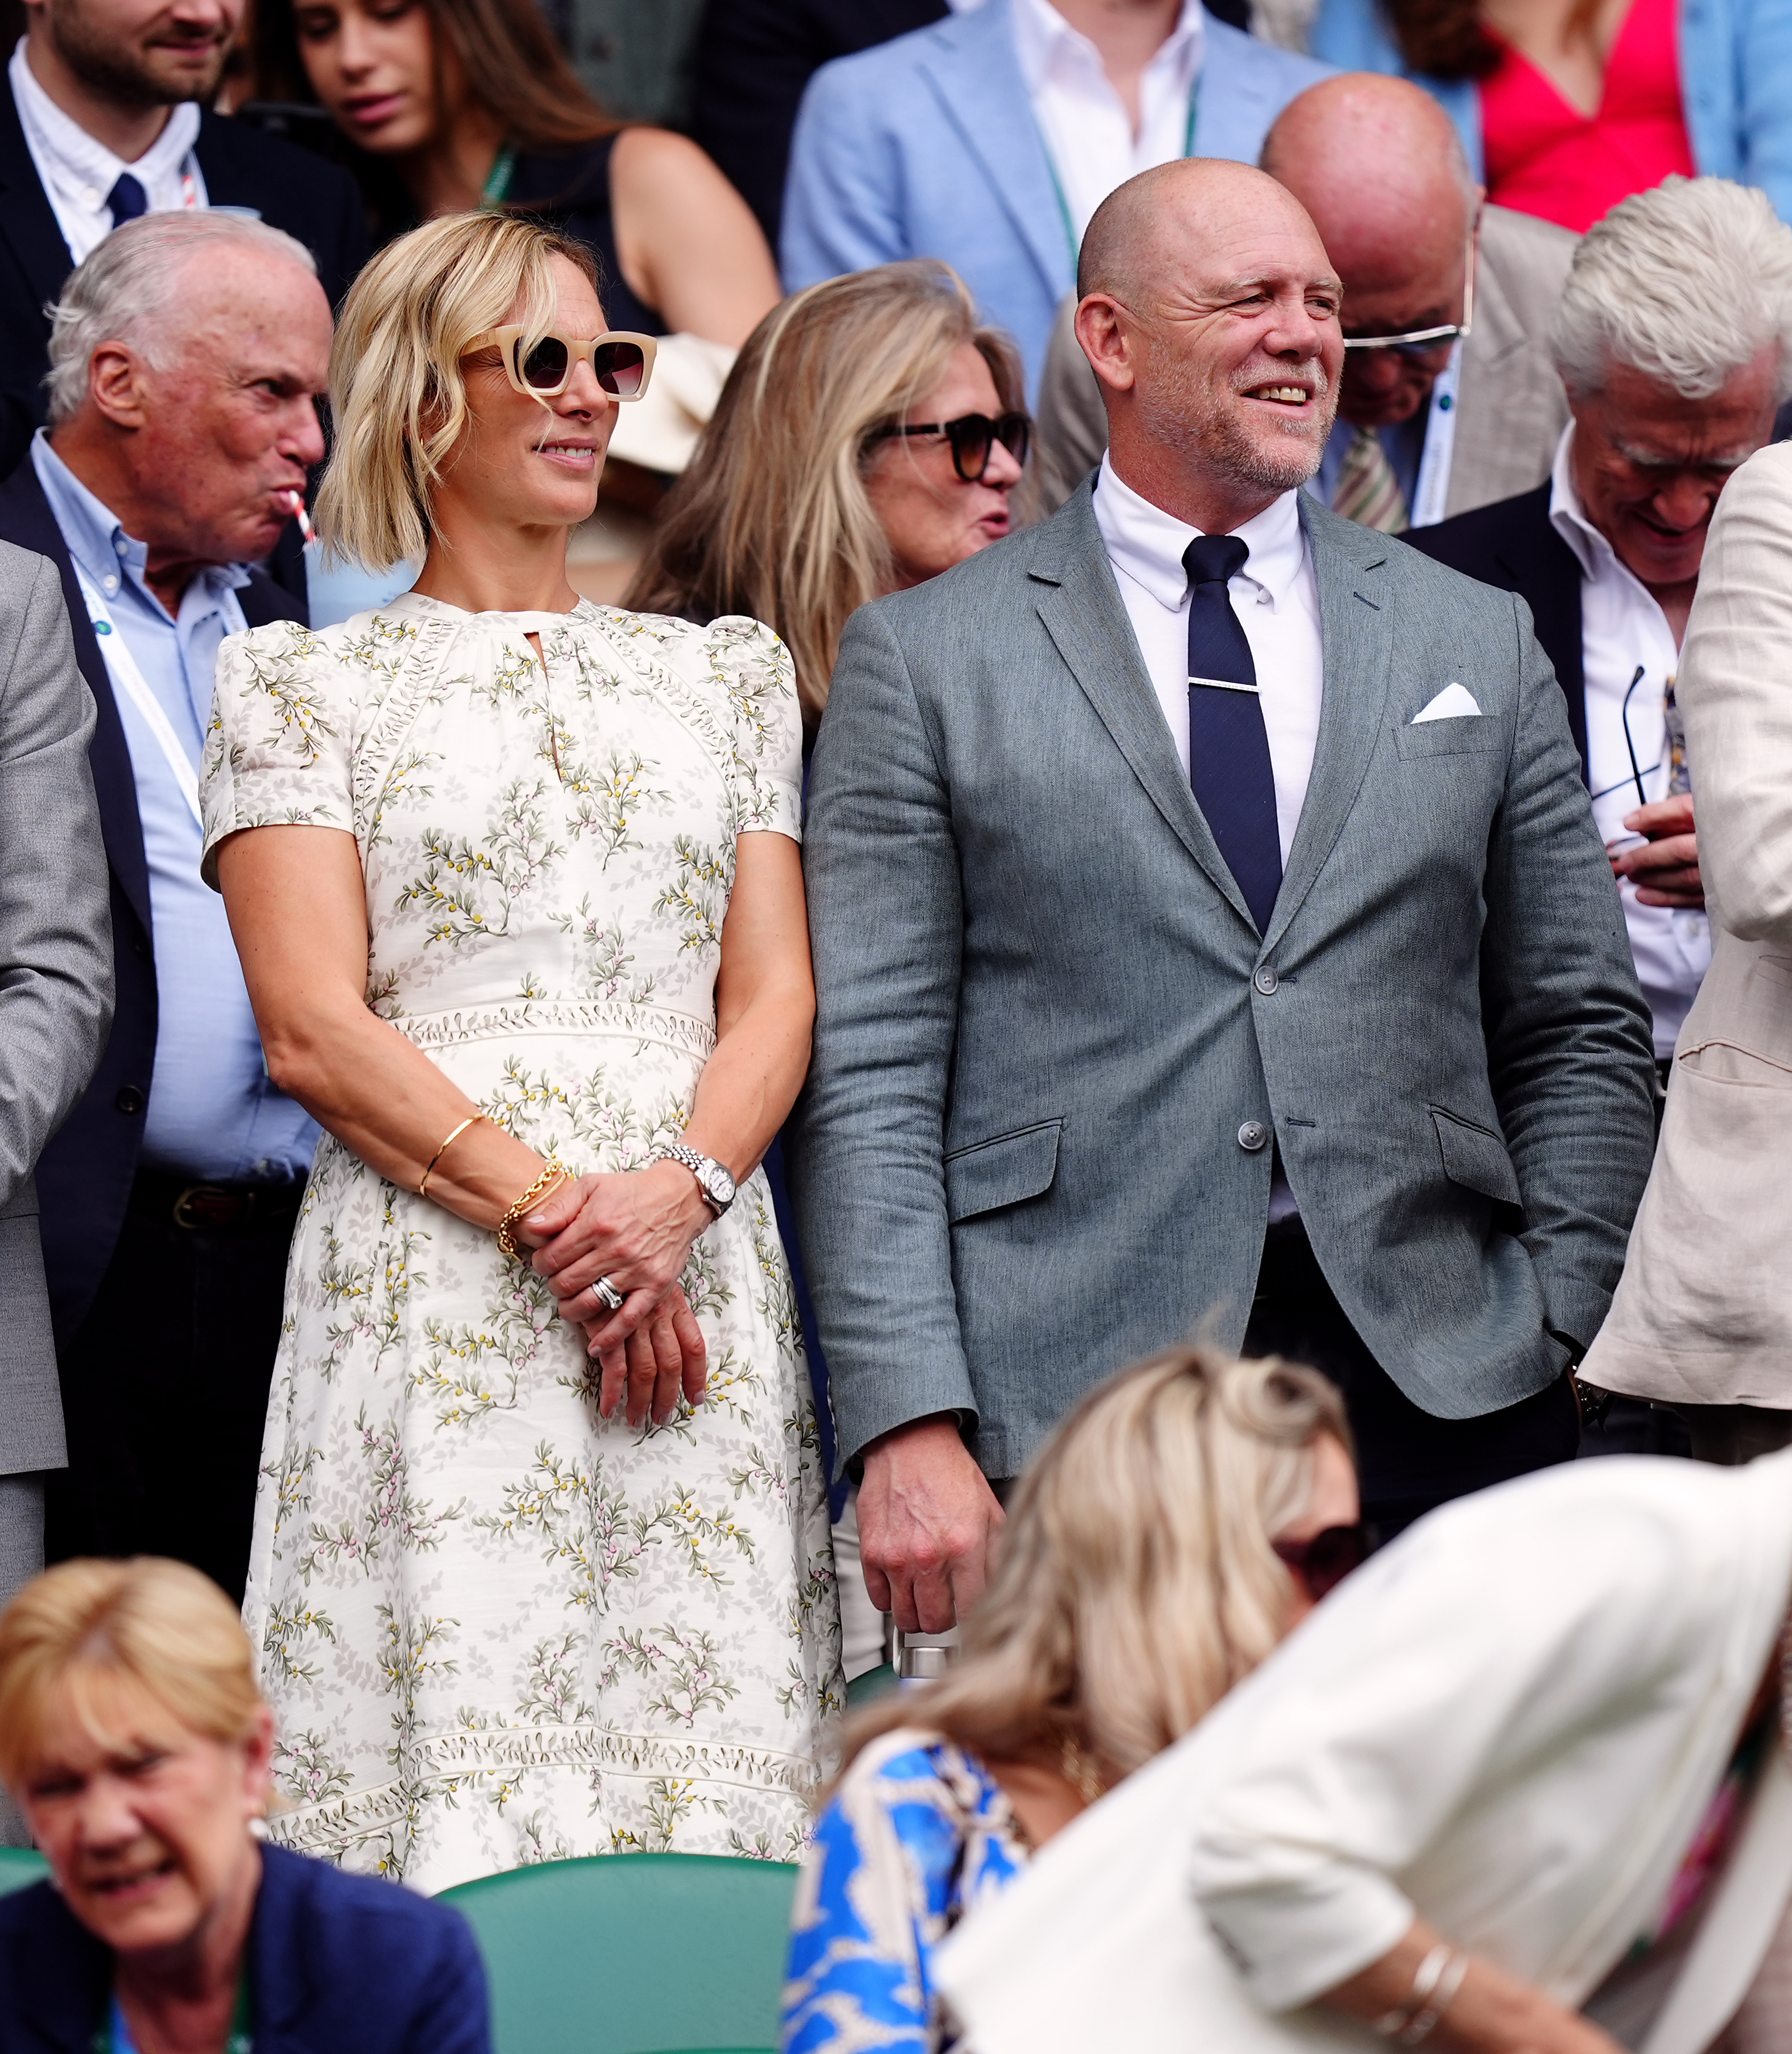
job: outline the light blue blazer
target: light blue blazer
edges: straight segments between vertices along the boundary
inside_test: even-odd
[[[1792,223],[1792,6],[1786,0],[1680,0],[1679,42],[1683,104],[1696,166],[1701,174],[1720,176],[1766,190],[1781,218]],[[1432,92],[1454,118],[1478,176],[1483,163],[1478,90],[1471,81],[1443,81],[1411,70],[1402,57],[1378,0],[1321,0],[1312,38],[1314,52],[1337,67],[1408,77]]]
[[[783,215],[782,257],[785,284],[792,291],[831,277],[904,258],[929,255],[951,263],[970,286],[985,318],[1007,330],[1021,346],[1030,392],[1037,391],[1055,308],[1074,285],[1075,256],[1014,45],[1009,0],[990,0],[982,7],[821,67],[807,86],[795,129]],[[1255,163],[1267,128],[1287,101],[1332,68],[1253,38],[1209,16],[1196,100],[1195,154]]]

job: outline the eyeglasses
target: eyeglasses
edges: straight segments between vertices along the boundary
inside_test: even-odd
[[[523,325],[510,325],[491,329],[472,340],[468,354],[488,347],[498,349],[510,380],[518,393],[540,399],[554,398],[565,391],[581,362],[589,362],[599,387],[617,400],[639,400],[647,391],[656,353],[655,338],[630,332],[609,332],[590,339],[572,338],[552,330],[541,334]],[[533,335],[526,352],[522,344]]]
[[[1409,361],[1421,363],[1436,357],[1447,347],[1470,336],[1471,330],[1479,221],[1478,216],[1470,231],[1466,254],[1463,319],[1459,324],[1447,324],[1395,335],[1376,336],[1345,336],[1343,340],[1345,352],[1393,349]]]
[[[1031,423],[1025,413],[1009,412],[994,419],[981,414],[969,414],[949,422],[892,426],[873,431],[867,440],[872,443],[890,438],[943,437],[950,441],[955,472],[964,482],[980,482],[984,477],[994,446],[998,443],[1024,467],[1030,444]]]
[[[1365,1562],[1369,1552],[1368,1531],[1364,1523],[1355,1525],[1328,1528],[1305,1541],[1274,1541],[1273,1552],[1285,1564],[1316,1604]]]

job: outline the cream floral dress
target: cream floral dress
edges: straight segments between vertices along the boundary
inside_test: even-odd
[[[318,1152],[293,1245],[264,1453],[246,1612],[280,1733],[281,1842],[431,1891],[530,1862],[643,1848],[789,1859],[802,1847],[823,1721],[843,1699],[825,1482],[789,1273],[762,1175],[695,1244],[684,1285],[709,1344],[708,1397],[661,1428],[601,1419],[583,1345],[533,1273],[500,1257],[493,1237],[379,1177],[327,1134]],[[799,834],[800,728],[788,655],[769,629],[742,618],[704,628],[581,604],[572,614],[470,614],[414,594],[319,633],[279,623],[224,643],[203,773],[207,854],[238,829],[291,822],[352,831],[366,878],[368,1005],[514,1135],[577,1171],[628,1170],[682,1131],[715,1033],[714,985],[739,832]]]

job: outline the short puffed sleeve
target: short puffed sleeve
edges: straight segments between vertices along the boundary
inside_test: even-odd
[[[704,634],[711,669],[727,692],[731,726],[737,833],[762,831],[778,832],[801,842],[802,812],[801,721],[793,663],[786,647],[770,628],[746,616],[724,616],[712,622]]]
[[[239,830],[262,825],[305,824],[353,830],[350,756],[353,688],[352,672],[322,636],[297,624],[279,621],[224,639],[217,662],[212,714],[200,771],[204,840],[201,874],[216,888],[215,850],[223,840]]]

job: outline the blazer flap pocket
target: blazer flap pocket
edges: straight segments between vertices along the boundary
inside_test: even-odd
[[[1521,1207],[1522,1194],[1507,1149],[1501,1139],[1487,1129],[1433,1106],[1429,1108],[1440,1141],[1445,1175],[1453,1182],[1499,1202]]]
[[[1055,1177],[1061,1119],[1054,1119],[958,1150],[945,1157],[943,1168],[949,1222],[955,1222],[1040,1195],[1050,1188]]]
[[[1485,714],[1446,717],[1421,722],[1396,725],[1394,730],[1398,751],[1404,758],[1464,754],[1505,753],[1506,744],[1503,720]]]

